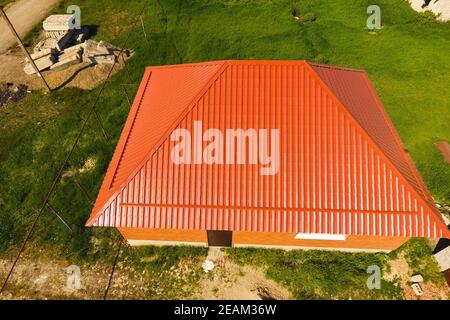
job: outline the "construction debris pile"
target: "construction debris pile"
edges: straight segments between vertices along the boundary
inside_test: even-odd
[[[120,49],[108,43],[101,41],[86,40],[88,34],[88,30],[85,26],[78,29],[73,28],[75,15],[53,15],[46,18],[43,23],[44,35],[45,39],[39,42],[34,48],[34,52],[30,55],[40,72],[41,71],[48,70],[59,71],[79,63],[85,62],[92,65],[99,64],[111,64],[115,62]],[[24,69],[26,74],[31,75],[37,73],[27,57]],[[74,41],[80,43],[71,46]]]
[[[27,86],[22,84],[16,85],[12,83],[1,83],[0,86],[0,107],[4,106],[5,105],[9,102],[16,102],[20,100],[28,93],[29,93],[28,88]]]

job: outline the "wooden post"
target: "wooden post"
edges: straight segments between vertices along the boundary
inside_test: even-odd
[[[26,49],[15,29],[11,22],[7,16],[3,8],[3,6],[0,6],[0,12],[10,29],[17,41],[19,45],[24,52],[35,70],[42,80],[45,86],[50,93],[52,91],[48,84],[39,70],[36,65],[34,61]]]

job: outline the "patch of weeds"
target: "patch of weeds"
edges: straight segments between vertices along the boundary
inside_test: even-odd
[[[399,249],[405,252],[405,257],[414,275],[415,274],[421,274],[423,277],[425,282],[442,283],[445,281],[440,271],[437,263],[434,259],[432,255],[432,250],[429,245],[427,240],[422,238],[413,238],[404,245]]]
[[[423,12],[419,12],[419,21],[422,23],[436,22],[437,15],[435,15],[432,11],[428,10],[427,10]]]
[[[190,247],[184,246],[166,246],[162,247],[152,246],[146,247],[135,247],[127,248],[123,254],[125,260],[126,258],[136,273],[145,275],[145,281],[151,285],[146,293],[148,298],[159,299],[169,299],[190,298],[196,293],[195,288],[198,288],[198,284],[204,275],[204,273],[200,265],[201,260],[206,256],[207,252],[205,248]],[[158,290],[152,289],[157,286]]]
[[[262,266],[266,268],[266,273],[268,277],[289,288],[295,298],[302,299],[402,299],[402,292],[396,283],[382,280],[381,290],[369,290],[366,284],[368,276],[367,269],[369,265],[377,265],[382,268],[386,263],[386,255],[382,254],[356,253],[348,253],[331,251],[315,250],[302,251],[298,250],[287,251],[250,248],[241,249],[227,249],[228,256],[240,265]]]

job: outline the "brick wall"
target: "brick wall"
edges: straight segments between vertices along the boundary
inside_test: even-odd
[[[405,237],[358,236],[352,235],[348,236],[346,240],[337,241],[329,240],[303,240],[295,239],[295,233],[257,232],[241,232],[235,231],[233,234],[233,246],[254,246],[292,248],[299,247],[333,249],[360,250],[369,251],[373,250],[377,251],[382,250],[389,251],[397,248],[409,239]],[[172,244],[169,242],[204,245],[207,244],[207,236],[205,230],[183,230],[161,229],[127,228],[118,228],[126,240],[129,240],[131,244]]]
[[[166,241],[170,241],[183,242],[187,243],[194,242],[207,243],[206,231],[202,230],[184,230],[162,229],[156,229],[134,228],[118,228],[118,229],[126,240],[145,240]]]
[[[346,240],[305,240],[295,239],[295,233],[247,232],[233,232],[233,242],[235,245],[239,244],[240,246],[251,245],[264,245],[284,247],[298,246],[312,248],[332,248],[336,249],[363,250],[382,250],[389,251],[397,248],[408,240],[410,238],[402,237],[390,237],[368,236],[361,236],[351,235],[347,236]]]

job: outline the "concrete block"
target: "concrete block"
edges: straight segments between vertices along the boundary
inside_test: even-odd
[[[65,48],[62,52],[62,54],[67,54],[75,52],[83,52],[84,50],[84,43]]]
[[[66,31],[72,29],[75,23],[75,15],[67,14],[61,14],[59,15],[51,15],[46,18],[43,23],[43,29],[46,31]]]
[[[423,295],[423,291],[421,287],[418,283],[413,283],[411,286],[416,296],[420,296]]]
[[[56,46],[59,51],[61,51],[68,47],[70,44],[72,40],[73,35],[74,35],[73,31],[70,31],[65,34],[65,35],[55,40],[57,40]]]
[[[49,55],[41,58],[34,61],[39,71],[42,71],[47,69],[51,67],[54,63],[54,62],[53,58]],[[25,73],[29,75],[34,74],[36,73],[31,63],[28,63],[24,68]]]
[[[40,40],[42,41],[39,41],[35,47],[34,46],[33,52],[36,53],[40,51],[41,51],[42,48],[45,42],[45,40]]]
[[[78,54],[74,54],[76,55],[71,55],[71,56],[62,60],[61,60],[50,67],[51,70],[54,71],[58,71],[63,70],[73,65],[78,64],[81,62],[81,56]]]
[[[101,41],[99,42],[92,40],[85,40],[86,48],[93,52],[97,52],[100,54],[108,54],[109,52],[108,48],[105,44],[105,43]]]
[[[38,49],[36,48],[39,51],[37,52],[49,49],[52,49],[56,51],[60,51],[57,46],[57,40],[52,38],[49,38],[45,39]]]
[[[50,38],[57,39],[65,35],[68,32],[65,30],[63,31],[44,31],[44,34],[45,38]]]
[[[422,276],[423,275],[417,274],[415,275],[413,275],[410,279],[411,282],[414,282],[418,283],[423,281],[424,280]]]
[[[47,48],[49,49],[44,49],[40,51],[30,54],[31,58],[34,60],[36,60],[46,56],[51,55],[53,59],[54,51],[52,48]],[[29,62],[29,59],[27,58],[24,59],[26,60],[24,61]]]
[[[98,56],[89,56],[89,58],[93,63],[100,64],[112,64],[116,61],[116,57],[113,55],[100,55]]]

